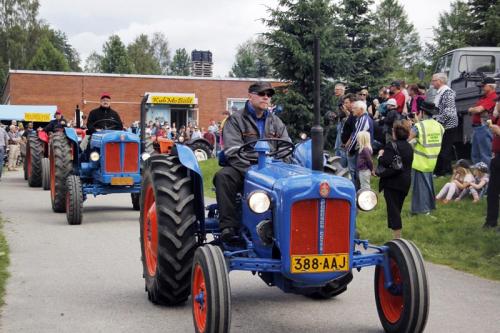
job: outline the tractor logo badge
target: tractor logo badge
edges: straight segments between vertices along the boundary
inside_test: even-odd
[[[328,183],[328,182],[325,181],[321,183],[319,189],[320,196],[324,198],[328,197],[330,193],[330,187]]]

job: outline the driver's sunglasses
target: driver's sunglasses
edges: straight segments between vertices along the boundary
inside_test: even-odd
[[[266,96],[270,98],[275,94],[271,92],[262,91],[264,92],[253,93],[254,95],[258,95],[258,96],[262,97]]]

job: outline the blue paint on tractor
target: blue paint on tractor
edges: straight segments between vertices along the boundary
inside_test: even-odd
[[[386,278],[386,287],[393,285],[387,257],[387,247],[370,246],[367,241],[355,239],[357,209],[355,188],[350,180],[323,172],[312,170],[310,161],[311,151],[311,142],[307,141],[297,145],[290,164],[266,157],[270,147],[266,144],[257,144],[255,149],[258,153],[258,163],[249,168],[244,181],[244,188],[240,202],[242,234],[246,246],[231,248],[226,245],[224,254],[228,261],[229,270],[238,270],[258,272],[260,277],[268,284],[277,286],[286,292],[303,293],[307,288],[321,287],[334,280],[342,278],[353,269],[360,269],[364,267],[378,265],[383,267]],[[342,270],[317,273],[291,273],[291,214],[293,203],[305,200],[316,200],[324,203],[328,199],[341,200],[349,203],[349,221],[343,222],[349,224],[349,238],[348,267]],[[220,237],[217,208],[217,203],[207,207],[208,213],[207,218],[199,212],[200,207],[197,208],[199,231],[202,240],[206,239],[206,234],[210,232],[216,240]],[[182,164],[191,170],[192,176],[196,175],[194,192],[197,197],[202,198],[203,188],[198,164],[191,150],[183,146],[178,146],[177,153]],[[253,212],[248,205],[249,196],[256,191],[263,191],[269,196],[271,204],[268,210],[259,214]],[[272,221],[273,241],[269,243],[262,240],[257,230],[257,225],[264,220]],[[318,239],[323,239],[325,224],[325,205],[322,203],[318,219]],[[326,198],[320,196],[320,185],[325,182],[330,186],[330,192]],[[371,250],[370,254],[356,250],[356,245]],[[318,256],[324,253],[323,245],[318,244]]]

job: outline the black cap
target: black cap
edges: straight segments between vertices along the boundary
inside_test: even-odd
[[[479,86],[483,86],[489,84],[495,84],[496,82],[494,78],[490,77],[487,77],[483,79]]]
[[[271,91],[274,95],[275,91],[274,88],[272,86],[269,82],[258,81],[249,86],[248,92],[251,93],[259,93],[265,91]]]
[[[436,114],[436,109],[435,104],[431,102],[423,101],[420,108],[423,112],[430,116],[432,116]]]
[[[399,88],[400,86],[401,88],[401,81],[395,80],[397,81],[393,81],[391,84],[391,86],[394,86]]]

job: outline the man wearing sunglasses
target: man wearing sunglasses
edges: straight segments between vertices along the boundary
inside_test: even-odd
[[[239,234],[240,221],[236,201],[237,194],[242,192],[245,174],[251,163],[238,157],[238,150],[246,143],[265,138],[278,138],[290,141],[285,125],[279,118],[268,110],[271,103],[271,99],[275,92],[271,84],[267,82],[255,82],[248,88],[248,100],[243,109],[235,112],[228,117],[224,125],[222,134],[224,142],[224,156],[227,164],[215,174],[214,182],[219,211],[221,234],[222,240],[227,243],[236,243],[240,241]],[[270,144],[272,151],[277,148]]]

